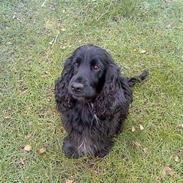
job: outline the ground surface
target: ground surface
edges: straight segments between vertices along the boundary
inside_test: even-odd
[[[58,1],[50,0],[0,0],[0,44],[1,97],[0,134],[0,182],[62,182],[95,183],[100,182],[147,183],[169,182],[183,183],[183,131],[180,126],[183,122],[183,0],[148,0],[135,3],[135,1],[99,0]],[[134,75],[139,73],[145,68],[149,68],[151,76],[144,82],[133,87],[134,99],[129,116],[125,123],[124,131],[115,140],[114,146],[109,155],[102,159],[82,158],[75,160],[65,158],[60,150],[65,133],[60,123],[59,115],[55,109],[53,92],[54,82],[62,70],[64,60],[75,48],[84,43],[94,43],[107,49],[113,56],[125,75]],[[45,148],[46,153],[37,152],[41,148]],[[27,146],[27,152],[23,149]]]

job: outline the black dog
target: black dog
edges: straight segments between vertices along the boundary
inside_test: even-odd
[[[119,133],[121,129],[122,123],[128,114],[129,107],[132,102],[132,93],[130,87],[137,81],[143,80],[148,75],[148,71],[145,70],[141,75],[131,78],[127,78],[120,76],[120,71],[110,55],[106,50],[94,45],[88,44],[89,45],[84,45],[76,49],[71,56],[65,62],[64,68],[60,78],[56,81],[55,90],[55,97],[58,110],[61,114],[61,118],[65,129],[68,134],[68,136],[64,138],[63,149],[64,154],[68,157],[74,157],[76,158],[83,155],[90,155],[102,157],[108,153],[112,145],[112,138]]]

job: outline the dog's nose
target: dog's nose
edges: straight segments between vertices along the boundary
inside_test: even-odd
[[[74,82],[73,84],[72,82],[71,89],[75,92],[81,92],[84,87],[84,85],[80,83]]]

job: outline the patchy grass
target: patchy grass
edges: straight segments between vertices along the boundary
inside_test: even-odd
[[[43,4],[44,0],[2,0],[0,8],[0,35],[1,91],[0,142],[0,182],[63,182],[68,179],[78,183],[101,182],[133,182],[146,183],[163,182],[167,183],[174,182],[183,183],[183,130],[177,127],[183,123],[183,23],[183,2],[179,0],[145,0],[141,1],[93,0],[60,1],[48,0]],[[60,124],[59,115],[55,109],[53,92],[54,82],[62,70],[64,60],[75,48],[84,43],[94,43],[109,50],[125,75],[134,75],[140,72],[145,68],[149,68],[150,76],[145,82],[134,87],[134,101],[128,118],[125,123],[124,131],[115,140],[114,146],[109,155],[102,159],[81,158],[77,160],[65,158],[60,150],[63,138],[65,134]],[[170,175],[164,175],[163,171],[166,166],[172,169]],[[26,145],[30,145],[32,149],[28,151],[23,150]],[[46,148],[46,153],[40,154],[39,148]],[[139,130],[139,123],[143,126],[144,130]],[[132,127],[136,128],[135,133],[131,131]]]

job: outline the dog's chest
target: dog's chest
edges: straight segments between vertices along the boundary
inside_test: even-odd
[[[96,133],[96,123],[100,122],[94,110],[92,105],[87,104],[85,105],[77,105],[70,111],[68,111],[66,120],[65,121],[65,125],[64,125],[69,135],[70,134],[71,135],[75,145],[79,154],[93,154],[93,152],[95,148],[95,144],[93,140],[94,133]]]
[[[99,122],[99,120],[95,112],[94,108],[92,104],[87,104],[89,103],[81,105],[76,106],[73,112],[73,116],[72,123],[74,123],[76,125],[81,125],[84,127],[82,128],[87,128],[88,125],[91,129],[92,125],[94,125],[98,120]]]

